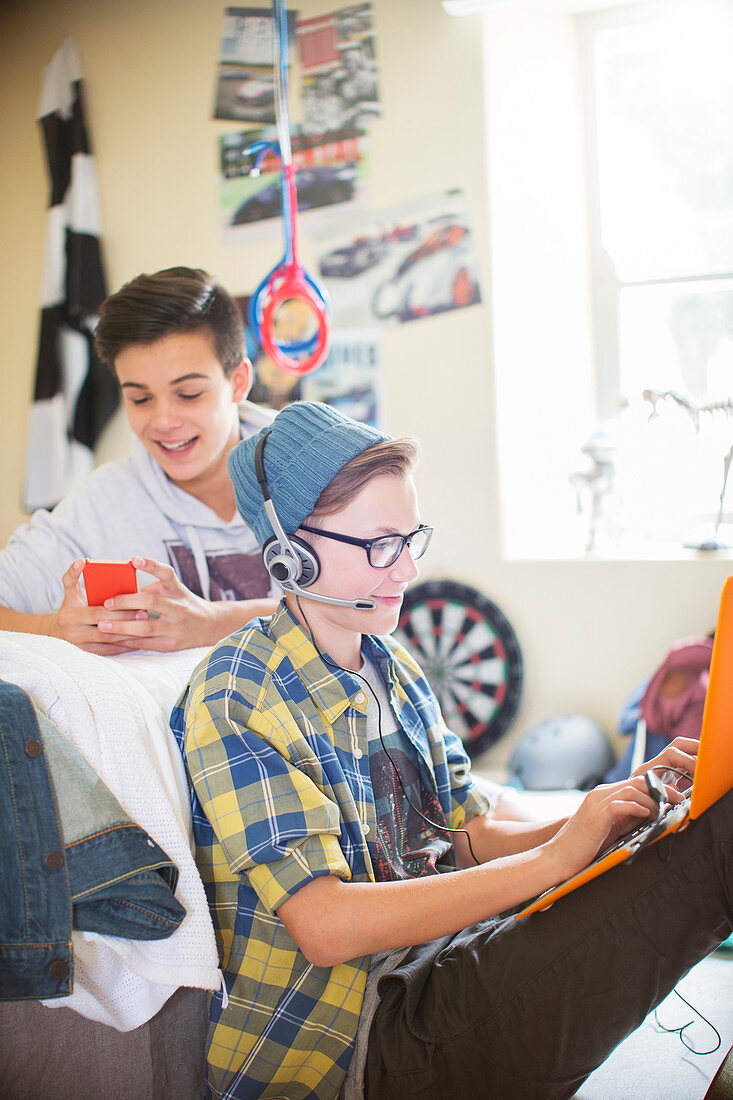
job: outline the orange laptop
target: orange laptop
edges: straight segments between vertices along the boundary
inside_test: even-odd
[[[635,855],[640,849],[696,819],[733,787],[733,576],[727,578],[723,588],[714,642],[694,779],[686,798],[676,806],[662,804],[657,818],[644,824],[618,840],[584,869],[562,883],[546,891],[517,914],[515,919],[546,908],[583,884]]]

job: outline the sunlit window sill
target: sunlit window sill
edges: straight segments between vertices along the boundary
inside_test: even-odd
[[[556,562],[579,563],[584,562],[593,563],[700,562],[733,561],[733,545],[720,546],[716,548],[702,549],[671,541],[656,543],[631,543],[620,545],[604,545],[591,550],[578,549],[577,547],[561,546],[550,547],[537,545],[531,550],[522,550],[515,547],[506,549],[502,556],[504,561],[511,563],[545,563]]]

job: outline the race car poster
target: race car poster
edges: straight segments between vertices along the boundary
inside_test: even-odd
[[[262,8],[228,7],[225,11],[218,66],[214,118],[254,122],[262,125],[275,123],[275,87],[274,64],[275,57],[274,22],[271,13]],[[286,15],[290,61],[294,54],[292,45],[295,39],[296,11],[288,11]]]
[[[354,330],[339,328],[332,332],[328,356],[319,368],[302,377],[282,370],[264,353],[249,323],[250,296],[236,298],[245,322],[247,353],[253,364],[254,378],[248,398],[257,404],[278,411],[293,401],[306,400],[330,404],[354,419],[380,427],[381,407],[381,338],[378,330]],[[310,334],[312,323],[311,311],[300,300],[292,300],[282,304],[275,317],[275,338],[282,342],[302,340]]]
[[[371,119],[379,116],[380,110],[375,42],[371,3],[360,3],[319,17],[297,21],[297,34],[303,108],[303,129],[306,134],[330,134],[351,128],[364,129]]]
[[[333,332],[328,356],[320,368],[301,379],[302,399],[326,403],[353,419],[380,428],[382,408],[381,395],[381,341],[379,332],[375,330],[352,330],[339,327]]]
[[[250,315],[251,295],[235,297],[244,321],[246,352],[253,366],[253,380],[248,399],[256,404],[278,411],[290,402],[302,399],[301,388],[301,376],[282,370],[265,353],[259,341],[259,335],[252,326]],[[302,340],[311,336],[314,330],[312,310],[300,299],[292,299],[283,303],[274,315],[273,335],[276,341],[285,344]]]
[[[293,162],[296,170],[296,189],[299,214],[311,232],[319,233],[334,222],[333,213],[336,206],[346,223],[368,209],[368,137],[357,133],[307,136],[295,127],[291,137]],[[282,216],[281,172],[279,159],[274,152],[267,152],[253,175],[256,154],[249,152],[254,143],[277,141],[276,129],[272,128],[227,133],[219,137],[219,205],[223,239],[227,243],[270,239],[273,233],[272,219]],[[252,229],[262,222],[270,223],[256,231]]]
[[[381,211],[355,230],[318,241],[318,271],[330,297],[334,317],[339,325],[359,327],[372,325],[377,321],[403,323],[466,307],[481,301],[477,256],[463,191],[453,190],[415,203]]]

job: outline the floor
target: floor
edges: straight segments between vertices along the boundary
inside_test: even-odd
[[[733,948],[720,950],[698,964],[676,987],[696,1010],[714,1025],[721,1037],[720,1047],[712,1053],[696,1055],[685,1049],[678,1032],[665,1032],[658,1026],[652,1014],[591,1076],[577,1095],[577,1100],[702,1100],[720,1064],[733,1043]],[[700,1051],[710,1050],[717,1042],[714,1031],[672,993],[658,1008],[658,1021],[667,1028],[680,1028],[689,1021],[695,1021],[684,1031],[688,1041]]]
[[[717,1044],[716,1033],[699,1018],[698,1012],[713,1024],[720,1034],[720,1046],[710,1054],[694,1054],[685,1047],[678,1032],[665,1032],[656,1022],[653,1014],[595,1071],[576,1095],[577,1100],[702,1100],[723,1059],[733,1044],[733,943],[730,939],[725,946],[697,965],[676,987],[697,1012],[690,1010],[674,993],[659,1006],[657,1017],[665,1028],[679,1028],[694,1020],[684,1034],[697,1051],[708,1051]],[[573,810],[582,797],[578,792],[521,792],[525,810],[528,801],[532,808],[532,816],[552,818]]]

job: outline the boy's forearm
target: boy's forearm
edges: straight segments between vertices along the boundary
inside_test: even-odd
[[[18,612],[6,607],[0,606],[0,630],[20,632],[55,637],[59,636],[57,626],[57,616],[53,613],[41,614]]]
[[[476,817],[467,823],[466,830],[471,840],[471,849],[463,833],[454,834],[453,841],[457,865],[462,868],[475,866],[474,854],[479,863],[485,863],[502,856],[524,852],[543,844],[554,836],[568,818],[546,821],[521,821],[497,819],[490,813]]]
[[[308,883],[278,909],[278,915],[308,960],[318,966],[329,967],[363,955],[410,946],[455,933],[468,926],[503,912],[539,894],[556,883],[562,875],[552,851],[542,846],[504,857],[487,864],[450,873],[386,883],[347,883],[333,876],[322,876]]]

